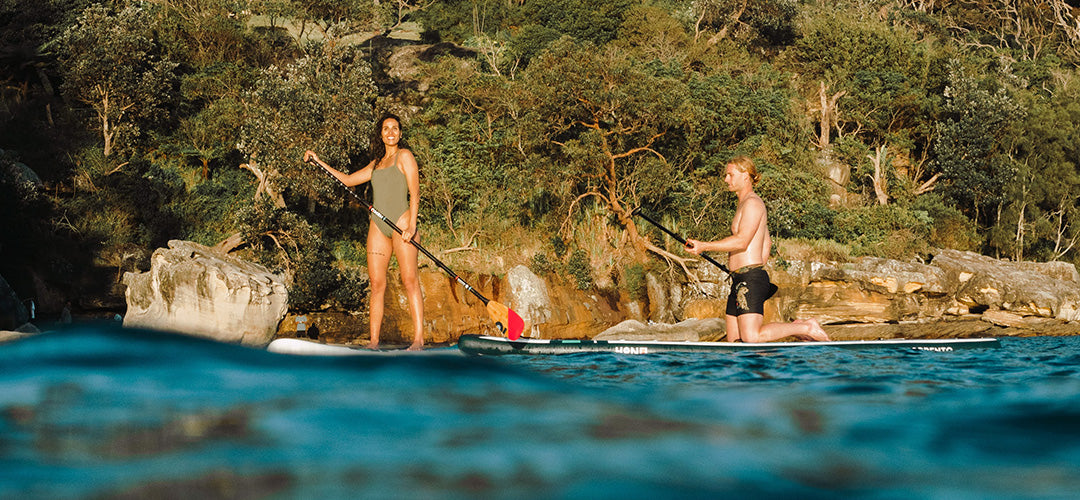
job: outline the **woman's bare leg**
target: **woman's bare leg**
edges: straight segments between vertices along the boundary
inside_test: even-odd
[[[393,239],[395,255],[399,265],[402,283],[406,293],[413,324],[414,335],[409,350],[421,350],[424,342],[423,319],[424,315],[423,306],[423,297],[418,274],[418,249],[410,243],[404,242],[400,235],[395,234]],[[415,235],[414,239],[419,243],[419,235]]]
[[[370,287],[369,306],[370,339],[367,348],[372,349],[378,348],[382,323],[384,314],[384,305],[387,282],[387,274],[389,263],[393,249],[393,241],[381,233],[374,222],[370,222],[367,244],[367,261]]]

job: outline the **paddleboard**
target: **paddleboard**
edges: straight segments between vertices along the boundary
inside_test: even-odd
[[[810,349],[833,348],[856,349],[878,349],[887,348],[934,352],[949,352],[964,349],[1001,347],[997,338],[935,339],[896,339],[812,342],[778,342],[756,343],[726,342],[669,342],[661,341],[541,339],[521,338],[515,341],[500,337],[466,334],[459,338],[458,347],[463,353],[474,355],[505,355],[514,354],[537,355],[551,355],[587,352],[608,352],[621,354],[638,355],[666,352],[724,352],[747,351],[773,351],[787,349]]]
[[[409,351],[404,348],[389,348],[373,350],[359,347],[336,344],[325,344],[308,340],[293,338],[279,338],[272,341],[267,347],[268,351],[281,354],[319,356],[352,356],[375,355],[411,355],[434,354],[460,354],[460,350],[444,347],[438,347],[428,348],[421,351]]]

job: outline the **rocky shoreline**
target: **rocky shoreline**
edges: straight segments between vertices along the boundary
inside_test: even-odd
[[[847,263],[787,262],[782,267],[770,263],[769,272],[780,291],[767,304],[766,321],[817,318],[833,339],[946,338],[1080,335],[1080,275],[1072,264],[1060,262],[1040,263],[998,260],[970,252],[940,250],[927,264],[866,257]],[[127,305],[124,326],[176,331],[260,347],[279,337],[307,337],[340,344],[366,344],[367,314],[286,311],[287,291],[281,278],[256,265],[191,242],[175,241],[154,253],[149,272],[125,274]],[[525,266],[512,267],[504,276],[462,273],[462,277],[486,296],[509,306],[526,319],[526,336],[545,338],[608,338],[682,340],[723,340],[724,333],[723,311],[729,282],[726,274],[705,263],[690,269],[694,279],[676,272],[646,274],[647,297],[631,298],[625,290],[581,290],[557,276],[538,276]],[[497,334],[481,302],[432,265],[420,269],[425,299],[425,330],[429,344],[452,344],[463,333]],[[405,300],[395,279],[390,281],[383,334],[385,343],[406,342],[411,328]],[[26,324],[25,310],[20,315],[18,298],[8,289],[0,305],[7,304],[0,341],[35,333],[36,328]]]

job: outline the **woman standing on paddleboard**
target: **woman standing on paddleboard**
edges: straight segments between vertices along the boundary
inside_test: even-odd
[[[423,343],[423,299],[418,276],[418,249],[410,242],[415,238],[418,243],[417,224],[419,204],[419,180],[418,165],[403,136],[400,119],[393,114],[386,114],[375,124],[370,149],[372,160],[360,170],[347,174],[333,168],[318,158],[314,152],[309,150],[304,153],[304,162],[313,160],[349,187],[372,182],[374,207],[402,230],[400,235],[373,214],[370,218],[367,240],[367,262],[370,285],[370,340],[367,347],[374,350],[378,347],[383,315],[388,271],[391,255],[396,256],[414,327],[414,338],[409,350],[421,350]]]

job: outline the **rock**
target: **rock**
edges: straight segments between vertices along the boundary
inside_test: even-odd
[[[687,320],[674,324],[646,324],[636,320],[626,320],[608,329],[593,337],[596,340],[649,340],[672,341],[699,341],[704,336],[712,337],[721,336],[725,330],[725,321],[721,318],[711,318],[709,319],[695,319]]]
[[[646,289],[650,306],[649,319],[656,322],[669,323],[674,320],[674,315],[671,310],[669,297],[672,287],[668,286],[659,278],[653,273],[647,273],[645,277],[646,281]]]
[[[22,331],[14,331],[0,330],[0,344],[17,340],[35,335],[35,333],[26,332]]]
[[[1000,336],[1000,332],[993,332],[995,326],[977,319],[967,320],[941,321],[937,322],[896,324],[862,324],[828,325],[822,326],[832,340],[868,340],[906,338],[910,339],[927,338],[961,338],[995,336]]]
[[[287,309],[287,292],[283,278],[256,264],[220,254],[203,245],[186,241],[169,241],[169,248],[156,250],[151,257],[151,269],[145,273],[127,272],[122,280],[126,286],[127,313],[124,319],[124,326],[181,332],[210,338],[225,342],[263,347],[272,340]]]
[[[0,330],[10,330],[29,321],[28,312],[13,290],[4,278],[0,275]]]
[[[519,314],[526,323],[526,331],[537,333],[540,325],[548,322],[552,315],[552,306],[546,283],[524,265],[517,265],[508,272],[507,279],[509,286],[509,301],[506,305]]]
[[[987,309],[1008,311],[1027,316],[1032,315],[1070,321],[1080,320],[1080,284],[1077,280],[1075,267],[1065,263],[1040,264],[1036,263],[1017,263],[999,260],[973,253],[953,250],[942,250],[934,256],[931,264],[944,270],[956,286],[955,297],[957,302],[971,309]]]

